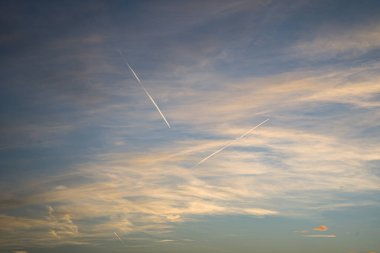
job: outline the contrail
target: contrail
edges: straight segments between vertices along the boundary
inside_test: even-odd
[[[237,138],[229,142],[221,148],[211,154],[200,161],[197,165],[199,165],[201,164],[213,156],[224,150],[226,148],[247,135],[260,126],[268,121],[270,119],[267,119],[262,122],[249,130],[245,133]]]
[[[114,233],[117,238],[118,238],[121,243],[125,243],[123,241],[115,231]]]
[[[125,64],[129,69],[142,89],[143,89],[145,93],[149,98],[154,105],[161,116],[167,125],[169,129],[170,127],[170,125],[163,113],[162,113],[160,109],[156,103],[153,98],[142,84],[141,80],[139,78],[136,73],[125,59],[121,51],[119,49],[118,51],[122,58]]]

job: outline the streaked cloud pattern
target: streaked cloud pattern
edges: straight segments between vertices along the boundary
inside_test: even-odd
[[[0,35],[1,50],[2,116],[0,147],[1,160],[0,195],[0,252],[61,252],[68,249],[80,252],[104,252],[104,247],[111,252],[171,252],[224,252],[236,244],[236,252],[252,252],[251,241],[278,241],[278,246],[263,242],[258,247],[264,252],[366,252],[378,249],[379,222],[380,160],[380,62],[380,22],[374,10],[380,6],[374,1],[357,2],[351,1],[238,1],[177,2],[173,1],[142,2],[132,1],[65,3],[49,3],[3,2],[3,31]],[[159,103],[160,116],[125,67],[117,48],[125,53],[144,79],[144,85]],[[267,119],[271,120],[238,140],[230,142]],[[224,147],[229,146],[202,164],[203,159]],[[166,116],[170,121],[170,129],[163,124]],[[208,228],[198,232],[194,224]],[[247,229],[245,219],[255,222]],[[332,238],[323,242],[316,238]],[[279,228],[270,230],[273,224]]]

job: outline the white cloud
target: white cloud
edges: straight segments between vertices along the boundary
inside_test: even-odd
[[[164,243],[176,242],[176,240],[168,239],[167,239],[162,239],[164,240],[160,240],[157,242]]]
[[[338,237],[334,234],[311,234],[309,235],[303,235],[303,237],[316,238],[334,238]]]

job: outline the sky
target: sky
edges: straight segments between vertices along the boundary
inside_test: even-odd
[[[176,1],[172,0],[110,1],[38,1],[2,0],[0,7],[0,253],[99,253],[103,252],[164,253],[253,253],[380,253],[380,2],[376,0],[208,0]]]

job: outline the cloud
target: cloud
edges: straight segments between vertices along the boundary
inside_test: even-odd
[[[38,246],[62,244],[85,244],[108,238],[115,231],[121,235],[136,232],[159,233],[170,230],[177,224],[209,215],[294,216],[310,216],[333,210],[378,205],[378,201],[365,198],[342,197],[342,193],[355,193],[358,197],[380,190],[379,178],[372,175],[366,168],[367,162],[379,159],[380,150],[376,136],[367,136],[380,120],[378,95],[380,90],[379,64],[366,64],[351,68],[337,67],[303,70],[247,79],[240,76],[228,77],[219,71],[206,53],[215,50],[211,42],[205,51],[193,57],[194,62],[207,62],[206,69],[178,63],[174,58],[167,60],[173,68],[169,73],[156,68],[156,74],[147,75],[146,84],[160,99],[169,119],[173,119],[174,133],[169,135],[158,131],[155,125],[150,123],[158,117],[148,104],[139,101],[138,90],[128,86],[128,80],[109,80],[108,76],[120,75],[119,62],[115,61],[112,54],[80,54],[72,59],[84,64],[87,68],[67,73],[73,79],[66,85],[65,76],[52,76],[52,87],[37,87],[45,101],[57,101],[64,107],[75,107],[76,112],[57,116],[63,118],[77,119],[69,125],[53,124],[28,124],[18,128],[11,126],[4,130],[4,136],[13,136],[8,142],[17,147],[32,147],[64,139],[66,133],[75,131],[81,136],[105,135],[99,145],[91,143],[78,151],[85,161],[45,178],[35,178],[16,187],[11,187],[1,200],[1,211],[17,210],[21,216],[0,215],[0,231],[5,231],[6,236],[0,239],[0,244],[14,246],[18,242]],[[326,47],[322,37],[314,40],[309,44],[304,41],[296,45],[296,50],[316,55],[354,51],[365,52],[377,47],[376,36],[369,31],[357,30],[353,36],[355,43],[342,41],[349,36],[342,32],[329,40],[341,44],[342,50],[334,46]],[[271,117],[271,123],[237,143],[201,168],[191,169],[201,157],[239,135],[266,117]],[[105,37],[92,36],[63,41],[63,46],[52,43],[54,48],[74,44],[100,44]],[[74,88],[105,71],[108,78],[83,86],[83,95]],[[226,9],[221,7],[215,10],[213,19],[235,11],[243,5],[232,5]],[[307,235],[307,237],[334,237],[335,235]],[[368,39],[369,46],[358,45]],[[197,10],[208,16],[209,10]],[[20,144],[12,139],[19,135]],[[190,4],[190,8],[200,8],[196,5]],[[107,129],[101,133],[100,127]],[[16,237],[23,233],[22,239]]]
[[[318,231],[327,231],[329,228],[328,227],[324,225],[320,225],[320,226],[313,228],[313,230]]]
[[[294,233],[303,234],[307,234],[310,232],[307,230],[297,230],[295,231],[294,232]]]
[[[57,239],[60,239],[60,236],[54,231],[56,230],[51,230],[50,232],[53,237]]]
[[[88,46],[101,44],[106,41],[103,35],[94,33],[95,34],[87,34],[83,36],[74,37],[57,40],[52,42],[50,46],[55,48],[55,49],[67,47],[80,46]]]
[[[61,174],[52,175],[44,179],[40,178],[12,190],[2,201],[2,210],[32,208],[31,214],[20,217],[5,215],[0,217],[0,230],[9,232],[0,243],[14,246],[16,235],[21,232],[27,235],[20,241],[36,245],[88,243],[107,238],[115,231],[120,234],[167,231],[177,224],[208,215],[297,216],[308,216],[329,210],[378,205],[377,201],[365,198],[342,197],[341,193],[354,193],[359,196],[380,190],[378,178],[373,176],[366,168],[368,161],[379,159],[380,150],[375,138],[365,136],[362,130],[375,126],[380,115],[376,110],[376,101],[372,98],[379,92],[375,86],[380,77],[375,72],[380,66],[373,64],[347,70],[311,71],[292,73],[237,82],[225,82],[212,91],[200,91],[190,86],[171,99],[173,104],[168,107],[168,114],[176,123],[180,138],[164,135],[165,142],[150,143],[140,149],[123,149],[111,142],[112,147],[90,156],[91,160]],[[220,154],[220,159],[211,160],[203,168],[191,169],[201,157],[239,135],[255,123],[261,122],[263,110],[271,115],[271,123]],[[130,136],[141,129],[111,129],[107,132],[109,138],[125,135],[126,145]],[[47,211],[42,215],[36,206],[43,206]],[[319,113],[327,108],[331,114]],[[320,237],[320,235],[305,234],[309,237]],[[164,102],[167,95],[161,93]],[[157,131],[148,127],[146,131]]]
[[[336,238],[336,235],[334,234],[310,234],[308,235],[303,235],[303,237],[316,238]]]
[[[247,214],[260,216],[273,215],[279,214],[279,212],[272,210],[262,209],[254,208],[252,209],[248,209],[244,210],[244,213]]]
[[[187,239],[165,239],[159,240],[156,242],[161,243],[185,243],[194,242],[194,240],[186,238]]]
[[[15,247],[27,244],[31,246],[42,245],[73,244],[81,244],[81,240],[77,225],[72,220],[71,216],[67,214],[56,213],[56,211],[53,207],[49,206],[47,208],[47,216],[45,217],[23,218],[14,216],[0,215],[0,226],[1,224],[0,232],[4,233],[4,236],[0,240],[1,247]],[[75,241],[71,239],[76,238]]]
[[[58,137],[68,136],[66,135],[73,130],[73,126],[65,123],[47,124],[26,124],[21,126],[19,125],[13,125],[14,123],[8,122],[8,124],[5,124],[0,130],[6,136],[3,140],[0,149],[15,149],[19,148],[48,147],[58,146],[63,143],[62,139]]]
[[[314,57],[318,58],[321,57],[334,57],[338,56],[349,57],[357,56],[363,54],[380,47],[380,35],[378,31],[380,28],[378,24],[368,24],[370,25],[351,27],[347,28],[343,27],[330,27],[326,29],[321,29],[321,31],[315,33],[313,39],[305,40],[299,42],[293,47],[294,52],[303,56]]]
[[[55,235],[55,237],[69,236],[74,235],[79,233],[78,228],[73,222],[70,214],[66,213],[64,214],[60,214],[58,217],[55,213],[55,211],[52,206],[48,206],[48,215],[47,219],[51,224],[54,229],[52,230],[51,230],[53,235]]]
[[[311,231],[307,230],[303,230],[301,231],[294,231],[297,233],[301,236],[303,237],[320,238],[332,238],[337,236],[334,234],[310,234]],[[324,232],[330,229],[325,225],[321,225],[319,226],[314,228],[311,230],[317,231]]]
[[[164,243],[176,242],[176,240],[168,239],[167,239],[162,239],[164,240],[160,240],[157,242]]]
[[[67,187],[63,185],[58,185],[60,186],[56,186],[55,189],[55,190],[59,191],[60,190],[66,190],[67,188]]]

